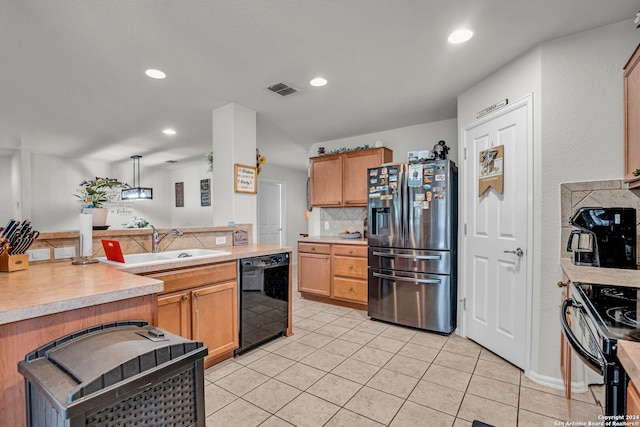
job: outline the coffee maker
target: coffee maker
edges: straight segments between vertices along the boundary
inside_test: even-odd
[[[637,237],[636,222],[636,210],[632,208],[622,208],[584,207],[577,210],[569,219],[569,223],[579,229],[571,231],[566,250],[574,253],[573,262],[577,265],[584,265],[598,267],[630,269],[637,269],[636,241]]]

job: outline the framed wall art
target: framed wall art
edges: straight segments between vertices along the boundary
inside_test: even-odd
[[[210,184],[211,180],[209,179],[203,179],[201,180],[200,181],[200,190],[201,206],[211,206],[211,191]]]
[[[176,182],[175,185],[175,206],[178,207],[184,207],[184,182]]]
[[[256,167],[247,165],[239,164],[234,164],[234,191],[240,193],[249,193],[253,194],[257,193]]]

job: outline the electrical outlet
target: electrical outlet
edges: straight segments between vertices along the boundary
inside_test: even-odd
[[[26,251],[26,252],[29,256],[29,260],[30,262],[37,261],[48,260],[51,258],[50,249],[45,248],[43,249],[35,249]]]
[[[54,248],[54,259],[59,259],[74,258],[76,255],[76,251],[75,247],[63,247],[59,248]]]
[[[226,244],[226,236],[221,236],[223,237],[216,237],[216,245],[222,245]]]
[[[330,221],[325,221],[324,224],[324,228],[325,230],[329,230],[330,229],[329,222]]]

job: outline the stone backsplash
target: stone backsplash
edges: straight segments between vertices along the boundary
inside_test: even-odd
[[[320,236],[337,236],[345,230],[356,231],[363,233],[364,229],[363,222],[367,215],[367,208],[361,207],[347,207],[343,208],[322,208],[320,214],[320,230]],[[329,225],[329,230],[325,229],[325,225],[326,221]]]
[[[185,235],[179,237],[173,234],[163,239],[159,247],[159,251],[203,248],[210,249],[222,246],[232,246],[235,232],[246,233],[248,238],[248,244],[252,244],[252,224],[237,224],[232,227],[179,227]],[[151,252],[152,230],[148,229],[119,229],[100,231],[93,231],[92,238],[92,246],[93,258],[105,256],[101,240],[106,239],[118,240],[124,254],[130,254]],[[79,251],[79,231],[63,231],[61,232],[43,232],[29,249],[50,249],[50,260],[42,261],[30,261],[30,263],[63,262],[68,262],[68,259],[54,260],[54,248],[74,247],[77,255]],[[215,244],[218,237],[225,237],[225,244]],[[171,229],[157,229],[161,236]]]
[[[622,180],[609,180],[607,181],[593,181],[585,182],[565,183],[560,185],[561,201],[561,257],[566,258],[571,258],[571,253],[566,250],[567,243],[570,232],[573,228],[568,221],[570,217],[578,208],[585,207],[631,207],[636,209],[637,213],[637,219],[640,219],[640,190],[631,190],[626,187]],[[640,235],[636,241],[640,244]],[[640,255],[640,249],[636,252]]]

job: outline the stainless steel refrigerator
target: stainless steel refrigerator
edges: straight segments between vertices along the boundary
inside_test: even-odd
[[[435,160],[416,164],[394,164],[368,169],[369,188],[368,193],[368,315],[372,318],[445,334],[451,333],[456,326],[457,271],[457,168],[451,160]]]

